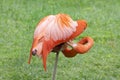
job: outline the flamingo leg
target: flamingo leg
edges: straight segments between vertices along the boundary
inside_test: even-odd
[[[56,55],[54,67],[52,78],[52,80],[53,80],[57,79],[55,78],[57,70],[57,66],[59,54],[59,52],[56,52]]]

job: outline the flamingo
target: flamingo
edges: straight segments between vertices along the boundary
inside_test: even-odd
[[[79,42],[75,43],[73,41],[74,38],[78,36],[85,30],[87,26],[87,22],[84,20],[78,20],[76,21],[72,20],[70,16],[66,14],[60,13],[61,14],[51,15],[50,15],[42,19],[38,24],[34,32],[33,41],[32,46],[30,50],[30,54],[28,62],[30,65],[30,63],[32,56],[33,55],[37,55],[37,56],[42,58],[44,70],[46,71],[46,63],[48,54],[50,54],[50,52],[54,52],[59,53],[61,50],[63,54],[66,57],[70,58],[76,56],[77,54],[81,54],[85,53],[92,47],[94,42],[92,38],[88,36],[80,40]],[[71,48],[68,47],[70,46]],[[56,55],[58,55],[57,53]]]

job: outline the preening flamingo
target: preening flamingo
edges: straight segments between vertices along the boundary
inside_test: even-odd
[[[52,51],[53,52],[59,53],[57,52],[62,51],[63,54],[67,57],[74,57],[75,55],[80,53],[81,54],[86,52],[93,46],[93,42],[94,42],[92,38],[90,37],[86,37],[81,40],[77,43],[73,43],[72,40],[79,35],[86,29],[87,25],[86,21],[84,20],[79,20],[75,21],[71,19],[69,15],[65,14],[59,14],[55,15],[50,15],[42,19],[38,24],[35,30],[33,40],[32,47],[30,51],[30,55],[28,63],[30,63],[30,61],[32,57],[32,55],[36,55],[42,58],[43,62],[43,65],[46,72],[46,62],[48,54]],[[71,46],[72,48],[73,49],[69,49],[68,46]]]

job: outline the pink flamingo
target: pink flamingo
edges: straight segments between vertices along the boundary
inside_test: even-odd
[[[86,37],[82,39],[77,43],[73,43],[72,40],[79,35],[86,29],[87,25],[86,21],[84,20],[73,21],[70,17],[69,15],[63,14],[59,14],[55,15],[50,15],[42,19],[38,24],[35,30],[34,35],[31,51],[30,49],[30,55],[28,63],[30,64],[30,61],[32,57],[32,55],[36,55],[42,58],[43,62],[44,69],[46,72],[46,62],[48,54],[52,51],[52,52],[56,52],[57,54],[56,53],[56,58],[54,70],[53,75],[53,80],[55,79],[56,69],[58,58],[59,51],[62,51],[65,56],[68,57],[73,57],[77,54],[82,54],[86,52],[92,47],[94,42],[92,38],[90,37]],[[73,49],[69,49],[68,46],[71,46],[72,48]]]

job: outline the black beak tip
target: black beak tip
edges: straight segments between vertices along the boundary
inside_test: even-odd
[[[37,50],[33,50],[35,51],[32,51],[32,55],[35,56],[37,52]]]

